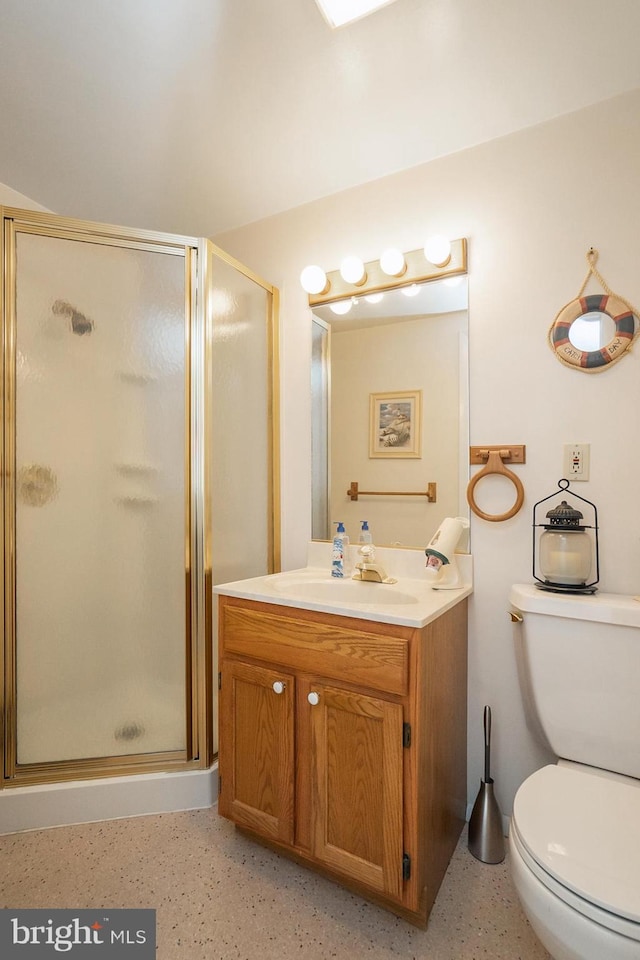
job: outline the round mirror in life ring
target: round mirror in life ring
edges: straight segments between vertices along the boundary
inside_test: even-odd
[[[578,298],[570,302],[560,311],[549,331],[549,343],[561,362],[589,372],[598,370],[618,360],[629,347],[636,333],[636,318],[630,306],[614,295],[602,295],[596,294]],[[592,320],[594,325],[595,342],[591,346],[583,329],[578,336],[576,331],[572,331],[573,324],[581,318]],[[598,338],[598,330],[607,329],[607,323],[614,335],[605,345]]]

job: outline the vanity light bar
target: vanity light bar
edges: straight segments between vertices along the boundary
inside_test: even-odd
[[[326,285],[319,293],[309,293],[309,306],[324,304],[351,296],[361,296],[400,287],[410,286],[415,283],[423,282],[467,273],[467,243],[466,238],[451,240],[451,254],[445,264],[438,266],[426,260],[424,249],[415,250],[404,254],[406,268],[399,276],[391,276],[383,271],[378,259],[364,264],[366,281],[357,285],[345,281],[339,269],[326,274]]]

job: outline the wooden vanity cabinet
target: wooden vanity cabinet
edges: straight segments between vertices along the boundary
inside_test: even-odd
[[[419,926],[424,926],[464,823],[466,803],[466,707],[467,639],[466,599],[425,627],[414,629],[219,595],[220,730],[219,735],[220,813],[257,839],[340,882]]]

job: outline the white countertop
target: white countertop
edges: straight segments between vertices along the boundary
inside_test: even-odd
[[[320,611],[326,613],[413,627],[421,627],[434,620],[472,593],[471,572],[471,557],[467,555],[457,557],[464,586],[452,589],[435,589],[421,572],[424,567],[424,553],[387,548],[378,550],[376,559],[383,563],[388,574],[397,578],[397,583],[391,585],[379,583],[337,580],[330,575],[328,562],[318,566],[319,550],[311,549],[309,559],[317,563],[297,570],[216,585],[213,589],[216,594],[269,603],[294,608]],[[361,589],[364,596],[376,598],[374,602],[353,602]],[[340,598],[342,584],[350,596],[348,600]],[[318,598],[312,596],[317,588]]]

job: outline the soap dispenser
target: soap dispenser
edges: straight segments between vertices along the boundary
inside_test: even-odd
[[[359,536],[359,543],[364,544],[372,544],[372,535],[368,525],[368,521],[364,519],[361,523],[361,528]]]
[[[348,553],[349,539],[342,521],[337,522],[337,530],[333,540],[332,552],[331,573],[332,577],[342,578],[346,576],[346,571],[348,560]]]

